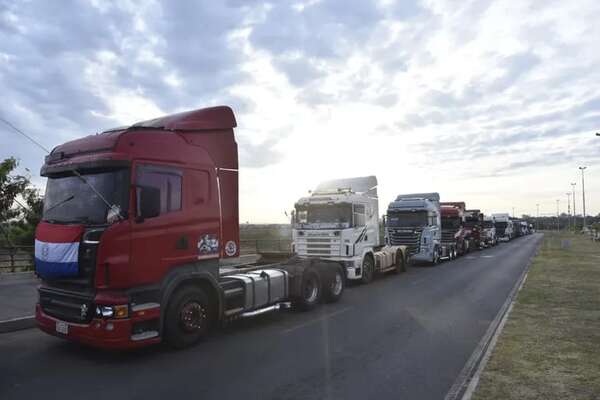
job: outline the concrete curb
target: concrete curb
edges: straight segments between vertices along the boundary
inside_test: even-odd
[[[521,289],[526,278],[533,260],[538,253],[540,248],[543,243],[543,234],[540,242],[528,262],[523,272],[509,293],[507,298],[486,332],[466,363],[456,380],[446,395],[444,400],[470,400],[478,384],[480,375],[488,361],[511,310],[517,295]]]
[[[32,328],[36,326],[35,318],[32,314],[31,316],[22,317],[10,319],[8,320],[0,321],[0,333],[7,333],[22,330],[28,329]]]
[[[16,272],[4,273],[0,273],[0,282],[6,282],[22,280],[28,280],[37,279],[33,271],[30,271],[26,272]]]

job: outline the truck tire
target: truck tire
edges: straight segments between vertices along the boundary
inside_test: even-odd
[[[370,283],[373,279],[374,273],[374,261],[371,255],[367,254],[364,258],[362,268],[362,276],[360,280],[361,284],[366,284]]]
[[[453,245],[450,249],[450,260],[453,260],[457,258],[457,251],[455,247]]]
[[[200,340],[208,333],[212,319],[212,312],[207,295],[203,289],[198,287],[188,286],[175,292],[168,304],[164,324],[164,336],[167,343],[176,348],[184,348],[194,344]]]
[[[395,263],[396,267],[394,271],[396,273],[406,272],[407,271],[405,259],[401,250],[398,250],[396,254],[396,259]]]
[[[324,281],[322,290],[323,294],[323,298],[324,302],[329,303],[333,303],[338,301],[341,297],[344,291],[345,287],[345,276],[344,271],[340,268],[334,267],[331,272]]]
[[[298,296],[292,300],[292,305],[294,309],[302,311],[307,311],[317,306],[321,298],[322,288],[321,279],[319,273],[312,268],[309,268],[303,271],[300,286],[300,292]]]

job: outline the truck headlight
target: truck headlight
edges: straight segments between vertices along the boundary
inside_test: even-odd
[[[127,305],[120,305],[110,306],[100,305],[96,307],[96,316],[103,318],[114,318],[118,319],[123,318],[127,318],[129,309]]]

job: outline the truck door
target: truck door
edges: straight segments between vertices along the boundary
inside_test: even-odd
[[[136,275],[136,284],[148,284],[158,282],[171,267],[193,262],[198,259],[199,243],[202,239],[206,245],[203,249],[206,256],[218,257],[218,244],[219,222],[218,212],[214,211],[210,180],[210,172],[156,163],[137,162],[134,166],[134,183],[136,190],[136,207],[132,212],[137,212],[132,228],[131,267]],[[147,186],[160,189],[160,215],[142,220],[139,216],[139,194],[142,186]]]

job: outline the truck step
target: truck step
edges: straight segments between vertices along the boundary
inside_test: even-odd
[[[238,307],[240,308],[236,308],[224,311],[224,315],[228,317],[233,315],[238,314],[243,311],[243,307]]]
[[[396,269],[396,266],[394,265],[391,266],[383,269],[380,269],[380,272],[384,273],[390,271],[392,271]]]
[[[146,331],[141,333],[132,335],[131,338],[132,341],[139,341],[157,337],[159,336],[159,332],[157,331]]]
[[[224,290],[224,295],[226,298],[233,297],[237,295],[240,295],[244,293],[244,289],[242,287],[238,287],[236,288],[235,288]]]

